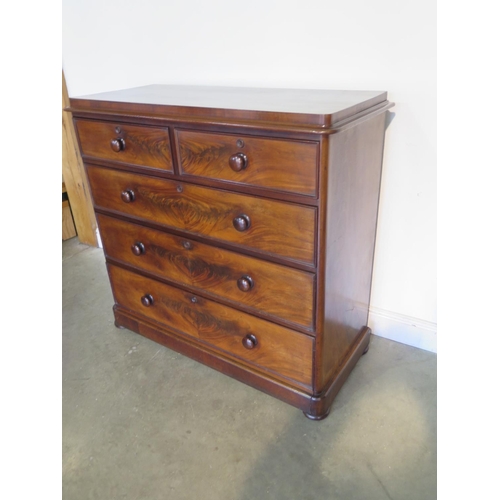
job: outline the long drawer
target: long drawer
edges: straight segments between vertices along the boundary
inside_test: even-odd
[[[165,325],[169,328],[197,339],[203,343],[254,366],[259,370],[272,373],[275,377],[293,382],[297,385],[310,387],[312,383],[312,368],[313,338],[255,317],[237,310],[189,293],[180,289],[144,277],[116,266],[108,264],[108,270],[116,302],[121,306]]]
[[[280,191],[294,192],[311,196],[317,192],[318,144],[313,142],[265,138],[241,135],[218,134],[185,130],[176,130],[176,138],[178,143],[181,173],[239,184],[259,186]]]
[[[206,291],[236,304],[241,304],[256,311],[313,329],[314,285],[314,274],[302,271],[250,257],[156,230],[103,215],[98,215],[98,222],[105,252],[108,257],[147,271],[161,278],[165,278]]]
[[[124,123],[117,123],[77,120],[76,125],[83,154],[87,156],[110,160],[114,162],[130,164],[173,172],[173,167],[168,128],[137,126]]]
[[[315,247],[316,208],[238,194],[165,179],[161,179],[88,165],[87,170],[95,206],[170,227],[243,246],[263,252],[307,263],[314,263]]]

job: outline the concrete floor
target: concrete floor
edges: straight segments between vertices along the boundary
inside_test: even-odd
[[[113,299],[107,279],[102,250],[84,246],[74,238],[63,243],[63,499],[68,500],[92,499],[175,500],[307,500],[311,499],[372,500],[424,500],[436,498],[436,355],[373,336],[370,350],[359,362],[335,400],[331,415],[322,422],[311,422],[298,410],[290,406],[129,331],[115,328],[112,312]]]

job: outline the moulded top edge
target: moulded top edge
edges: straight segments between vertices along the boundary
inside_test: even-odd
[[[329,90],[284,89],[169,85],[150,85],[141,87],[70,98],[72,109],[118,112],[131,112],[164,116],[194,117],[218,119],[255,120],[261,121],[329,127],[338,122],[387,100],[387,91]]]

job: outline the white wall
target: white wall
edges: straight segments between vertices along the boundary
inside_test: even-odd
[[[63,0],[63,64],[70,97],[154,83],[378,90],[387,90],[395,106],[391,111],[396,114],[387,131],[370,318],[369,323],[375,334],[430,350],[436,351],[436,6],[432,0],[405,2],[398,0],[321,0],[314,2],[275,0],[229,1],[149,0],[112,2],[108,0]]]

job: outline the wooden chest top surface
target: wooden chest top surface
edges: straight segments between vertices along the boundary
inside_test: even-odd
[[[71,108],[85,110],[101,110],[120,112],[132,111],[147,114],[156,114],[197,117],[216,117],[229,119],[258,120],[274,123],[293,123],[312,126],[329,127],[340,121],[387,101],[387,91],[362,91],[286,89],[160,85],[146,86],[71,98]]]

